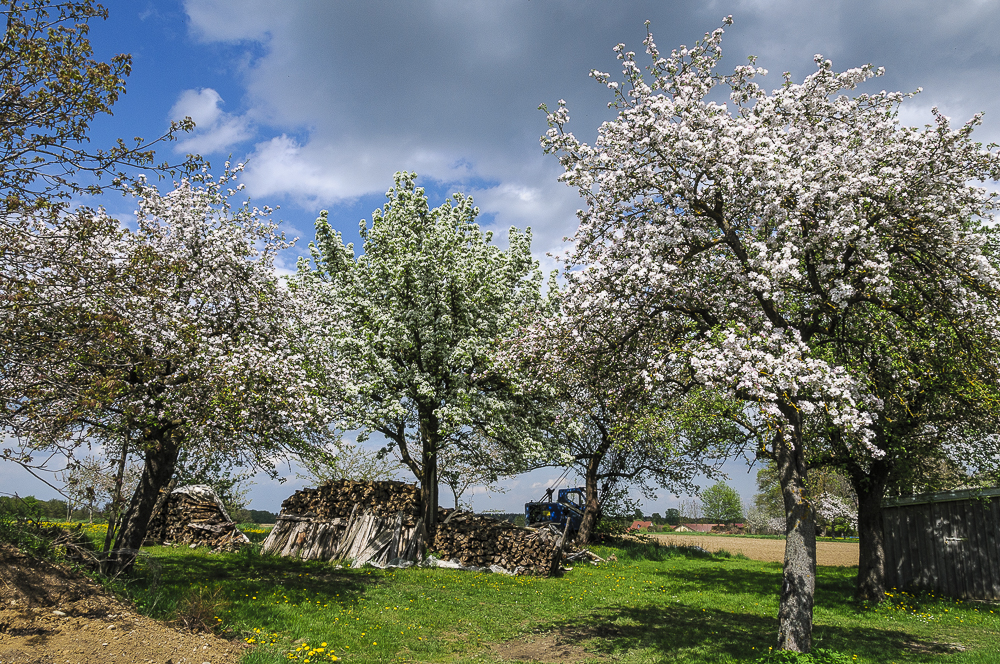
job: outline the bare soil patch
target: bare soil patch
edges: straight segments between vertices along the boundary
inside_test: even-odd
[[[710,552],[725,550],[733,554],[740,553],[751,559],[770,562],[782,562],[784,558],[785,541],[780,539],[757,539],[745,537],[703,536],[691,534],[658,533],[649,535],[665,543],[680,546],[698,546]],[[817,564],[824,566],[857,566],[859,557],[857,542],[817,542]]]
[[[540,662],[544,664],[575,664],[589,660],[593,660],[600,657],[588,652],[574,643],[567,636],[556,633],[549,633],[542,635],[533,635],[493,645],[492,649],[502,660]]]
[[[229,664],[237,662],[246,647],[244,643],[227,641],[212,634],[192,634],[137,614],[133,609],[96,584],[66,567],[37,560],[25,555],[10,545],[0,544],[0,664],[67,664],[102,662],[127,662],[163,664]]]

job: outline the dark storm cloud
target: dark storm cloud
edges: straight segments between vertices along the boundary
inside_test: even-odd
[[[384,191],[396,169],[411,169],[440,182],[464,184],[499,224],[533,225],[543,250],[555,246],[562,235],[572,232],[577,197],[555,181],[560,171],[554,158],[542,155],[537,138],[547,128],[537,104],[567,99],[573,119],[570,128],[584,140],[592,140],[601,121],[610,117],[608,91],[587,76],[590,69],[618,70],[612,48],[618,41],[641,53],[647,18],[661,50],[692,43],[732,13],[736,20],[724,39],[724,71],[742,63],[751,52],[770,73],[764,85],[777,88],[786,69],[798,80],[814,70],[812,55],[822,53],[842,69],[870,62],[887,68],[886,76],[870,84],[876,89],[926,89],[901,116],[906,123],[929,122],[929,107],[936,105],[960,123],[981,110],[989,111],[981,137],[1000,138],[1000,118],[994,118],[998,92],[997,2],[849,2],[625,3],[529,0],[482,2],[439,1],[428,2],[300,3],[192,2],[187,5],[193,34],[204,41],[255,42],[264,46],[240,68],[251,114],[261,128],[247,182],[262,195],[286,195],[308,206],[325,205]]]

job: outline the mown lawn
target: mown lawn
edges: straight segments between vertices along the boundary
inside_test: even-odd
[[[331,564],[262,557],[249,548],[237,554],[210,554],[205,549],[153,548],[141,559],[135,575],[120,588],[146,613],[159,618],[214,624],[219,631],[255,644],[245,663],[327,661],[334,656],[348,662],[498,662],[505,656],[535,657],[543,661],[688,662],[741,662],[758,660],[775,642],[781,565],[722,556],[707,557],[651,545],[628,550],[596,549],[602,556],[615,553],[620,560],[595,566],[580,563],[560,578],[511,577],[432,568],[399,570],[345,569]],[[814,633],[815,646],[845,654],[845,661],[868,663],[936,662],[981,663],[1000,661],[1000,606],[894,593],[875,609],[851,602],[854,568],[819,568]]]

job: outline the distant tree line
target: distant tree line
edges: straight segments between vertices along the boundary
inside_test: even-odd
[[[92,510],[85,505],[74,505],[63,499],[42,500],[32,496],[21,497],[11,496],[0,496],[0,517],[24,517],[38,519],[57,520],[90,521],[97,523],[105,523],[112,512],[112,505],[109,503],[100,508]],[[232,510],[231,517],[239,523],[273,524],[278,516],[271,511],[237,508]]]

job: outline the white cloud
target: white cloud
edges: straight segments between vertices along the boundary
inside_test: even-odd
[[[213,88],[203,88],[198,90],[190,89],[182,91],[169,114],[171,120],[180,120],[189,116],[196,124],[195,131],[175,146],[175,151],[179,153],[194,153],[206,155],[222,151],[251,137],[252,133],[249,120],[246,115],[240,116],[223,112],[221,106],[225,101]]]
[[[308,207],[351,200],[363,195],[385,191],[391,185],[393,174],[399,170],[415,171],[422,176],[448,182],[467,176],[467,167],[445,151],[403,139],[395,140],[385,137],[362,140],[355,139],[330,142],[314,139],[303,144],[294,138],[284,134],[257,144],[247,161],[244,180],[255,197],[287,195],[304,207]]]
[[[199,90],[190,89],[182,91],[170,112],[171,119],[177,120],[187,117],[191,117],[199,127],[210,126],[218,120],[222,112],[219,106],[223,101],[220,95],[213,88],[203,88]]]
[[[643,0],[616,7],[592,0],[569,3],[527,3],[501,0],[482,4],[435,0],[417,5],[375,1],[359,4],[304,0],[294,3],[258,0],[185,0],[190,35],[201,42],[234,45],[241,55],[231,67],[244,88],[240,102],[251,108],[245,116],[228,116],[207,90],[189,92],[183,103],[212,124],[181,146],[219,152],[249,133],[247,116],[261,134],[245,151],[250,154],[245,180],[254,199],[285,196],[308,211],[327,205],[335,218],[338,206],[387,190],[395,171],[405,169],[473,195],[500,238],[508,226],[533,227],[535,253],[547,270],[553,265],[543,254],[563,250],[562,237],[575,231],[575,210],[582,205],[575,192],[556,181],[560,171],[555,156],[543,155],[537,139],[547,128],[537,105],[567,98],[574,119],[568,128],[585,141],[593,141],[600,123],[614,116],[607,90],[586,76],[591,68],[620,72],[611,47],[620,41],[641,54],[646,17],[662,50],[694,42],[732,12],[736,23],[725,31],[723,71],[743,62],[753,52],[771,73],[762,85],[777,88],[786,69],[798,80],[815,70],[812,54],[823,53],[840,69],[870,62],[887,67],[887,76],[872,82],[874,90],[926,88],[915,104],[938,105],[959,123],[978,111],[995,107],[1000,91],[994,71],[1000,58],[1000,43],[994,38],[1000,17],[985,0],[958,0],[942,10],[940,3],[843,0],[823,4],[776,0],[711,1],[692,6]],[[1000,136],[1000,124],[991,112],[976,135],[986,142]],[[905,121],[927,122],[922,107],[904,108]]]
[[[185,0],[184,4],[192,34],[204,41],[237,41],[263,39],[275,25],[281,24],[285,12],[271,0],[217,0],[213,2]]]

